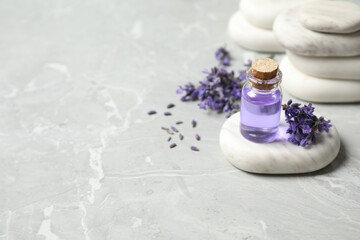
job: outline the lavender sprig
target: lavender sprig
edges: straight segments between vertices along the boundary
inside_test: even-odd
[[[236,100],[240,100],[242,88],[245,82],[246,75],[244,71],[238,71],[239,75],[235,76],[235,71],[229,71],[225,68],[224,59],[230,59],[229,53],[225,50],[220,48],[216,53],[216,58],[221,62],[220,67],[214,67],[210,70],[204,69],[203,72],[206,76],[204,80],[200,81],[198,86],[190,82],[184,86],[180,86],[176,92],[183,95],[180,99],[182,101],[201,101],[198,105],[200,109],[208,109],[216,111],[220,113],[224,112],[228,113],[227,117],[231,116],[234,113],[239,111],[240,106]],[[252,63],[250,59],[246,67]],[[225,63],[230,62],[230,60],[225,60]]]
[[[311,103],[308,104],[301,107],[301,103],[292,103],[291,98],[287,103],[282,105],[282,108],[285,112],[286,122],[290,125],[286,132],[291,135],[287,140],[300,146],[305,147],[311,143],[315,143],[317,134],[323,131],[328,132],[330,127],[331,127],[330,120],[325,121],[324,117],[318,117],[313,114],[314,108]]]

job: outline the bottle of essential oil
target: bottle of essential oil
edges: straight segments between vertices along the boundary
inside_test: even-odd
[[[279,126],[282,101],[282,93],[280,85],[282,74],[276,61],[268,58],[262,58],[254,61],[247,73],[246,77],[247,81],[244,86],[242,92],[240,115],[240,130],[242,135],[249,140],[256,142],[270,142],[275,139]]]

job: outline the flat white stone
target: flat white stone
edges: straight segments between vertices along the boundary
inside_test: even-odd
[[[231,38],[238,44],[243,47],[251,50],[263,52],[284,52],[284,48],[282,47],[272,31],[256,27],[247,22],[242,13],[238,11],[230,18],[228,26],[228,30]]]
[[[328,133],[324,132],[317,135],[317,142],[304,148],[296,145],[287,141],[287,137],[286,132],[287,126],[283,118],[282,119],[277,141],[270,143],[255,143],[244,138],[240,132],[240,115],[238,112],[226,120],[221,129],[219,140],[221,149],[229,161],[236,167],[247,172],[267,174],[290,174],[312,172],[320,169],[331,163],[336,157],[340,149],[340,138],[335,126],[331,127]]]
[[[360,30],[360,6],[356,4],[351,2],[341,1],[314,1],[316,2],[311,2],[304,5],[299,8],[298,17],[301,24],[306,28],[315,31],[331,33],[350,33],[355,32]]]
[[[278,14],[285,9],[290,7],[294,7],[303,3],[307,1],[295,0],[241,0],[239,4],[243,14],[247,21],[256,26],[262,28],[271,30],[273,26],[273,22]]]
[[[287,55],[291,63],[299,70],[309,75],[322,78],[335,79],[339,79],[356,80],[360,81],[360,56],[346,57],[318,57],[304,56],[296,54],[290,51],[287,51]]]
[[[345,34],[329,34],[312,31],[302,26],[297,19],[297,13],[298,11],[295,7],[284,11],[278,15],[274,23],[274,32],[277,38],[285,48],[299,55],[314,56],[355,56],[360,55],[360,31],[355,33]]]
[[[301,72],[294,67],[286,55],[280,64],[280,68],[283,74],[283,80],[282,85],[284,89],[294,96],[310,102],[340,103],[343,102],[360,102],[360,81],[347,80],[339,79],[338,80],[332,79],[326,79],[314,77],[305,74]]]

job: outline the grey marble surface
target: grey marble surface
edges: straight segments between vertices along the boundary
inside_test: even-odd
[[[341,153],[330,166],[316,173],[302,175],[268,176],[249,174],[236,169],[225,158],[221,152],[218,141],[219,131],[225,116],[199,111],[195,103],[180,103],[175,93],[176,87],[189,81],[196,82],[203,77],[199,70],[214,65],[213,53],[216,48],[226,43],[235,58],[233,68],[240,68],[244,60],[264,55],[241,50],[231,42],[226,32],[227,20],[238,7],[238,1],[203,0],[189,1],[144,0],[120,1],[80,0],[66,1],[39,1],[2,0],[0,4],[0,240],[27,239],[159,239],[163,240],[176,239],[281,239],[358,239],[360,235],[360,104],[316,104],[316,108],[335,123],[342,139]],[[166,134],[159,128],[177,120],[186,122],[181,128],[186,138],[175,149],[169,149]],[[198,121],[196,132],[202,136],[202,141],[197,144],[201,152],[191,152],[188,147],[196,142],[191,138],[195,131],[188,125],[192,118]],[[176,104],[171,117],[159,115],[149,117],[146,112],[152,109],[162,112],[170,101]]]

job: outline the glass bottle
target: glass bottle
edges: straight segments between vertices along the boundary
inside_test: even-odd
[[[247,72],[246,77],[247,80],[242,90],[242,94],[240,112],[240,130],[242,135],[249,140],[256,142],[270,142],[274,140],[278,131],[280,119],[282,100],[282,91],[280,85],[282,77],[282,74],[278,67],[278,64],[273,60],[268,58],[256,59],[252,64],[251,67]]]

